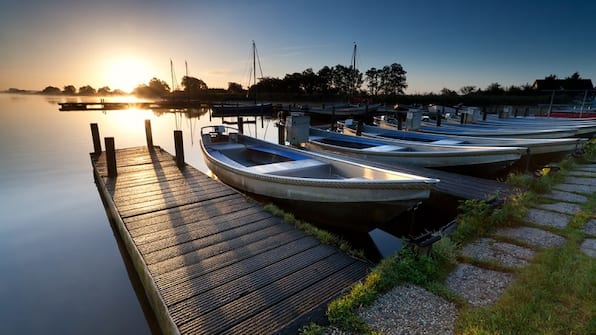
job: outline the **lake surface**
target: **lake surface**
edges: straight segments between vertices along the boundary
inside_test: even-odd
[[[143,304],[135,292],[133,285],[135,278],[127,273],[127,269],[94,182],[89,154],[93,149],[89,123],[98,123],[101,138],[113,135],[117,148],[145,145],[144,119],[151,119],[154,143],[171,153],[175,152],[174,148],[173,131],[178,129],[183,131],[186,162],[200,170],[207,171],[198,146],[200,127],[211,123],[208,115],[136,110],[112,111],[59,112],[57,102],[65,102],[66,98],[29,95],[0,94],[0,214],[0,300],[0,334],[151,334],[151,328],[143,310]],[[272,121],[266,121],[262,129],[260,120],[257,125],[245,125],[245,133],[276,142],[277,130]]]
[[[146,146],[145,119],[151,119],[154,144],[174,154],[173,130],[182,130],[186,163],[208,174],[199,145],[200,127],[212,124],[221,124],[221,118],[210,119],[208,110],[196,110],[190,113],[167,111],[138,110],[59,112],[57,103],[84,101],[77,98],[0,94],[0,225],[0,334],[150,334],[157,328],[145,301],[135,273],[127,268],[128,257],[120,253],[119,240],[112,229],[95,185],[89,153],[93,151],[90,124],[97,122],[101,138],[114,136],[116,148]],[[343,235],[357,247],[365,250],[371,259],[387,257],[401,248],[402,242],[394,236],[403,234],[392,228],[406,227],[415,218],[408,214],[389,227],[356,236]],[[259,119],[255,124],[244,124],[244,133],[277,143],[276,120]],[[423,228],[422,223],[437,220],[424,217],[416,218],[416,226]],[[417,211],[416,215],[437,212],[427,209]],[[119,102],[125,98],[109,98]],[[440,215],[447,223],[448,215]]]

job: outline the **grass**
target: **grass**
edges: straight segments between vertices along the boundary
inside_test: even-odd
[[[554,168],[546,168],[533,175],[511,175],[506,182],[518,188],[517,192],[507,198],[501,207],[495,208],[482,201],[466,201],[461,203],[457,230],[433,245],[431,252],[427,254],[418,254],[411,248],[405,248],[399,253],[380,262],[364,280],[353,287],[350,292],[333,301],[328,307],[327,316],[332,326],[358,334],[376,334],[356,313],[358,309],[372,304],[377,296],[402,283],[413,283],[460,305],[460,309],[456,329],[456,334],[596,334],[596,276],[595,260],[579,252],[579,245],[585,237],[580,228],[593,216],[596,209],[596,196],[592,195],[587,203],[583,205],[581,212],[574,216],[566,229],[560,233],[567,238],[566,244],[559,248],[539,251],[530,265],[515,272],[516,280],[499,300],[491,307],[473,308],[442,284],[446,276],[455,264],[460,247],[480,237],[489,236],[497,227],[521,225],[528,208],[543,201],[539,195],[550,191],[554,185],[562,181],[567,171],[575,165],[569,160]],[[580,163],[593,160],[596,156],[596,141],[592,139],[585,149],[585,154],[575,161]],[[313,335],[324,333],[325,328],[314,323],[301,329],[301,334]]]

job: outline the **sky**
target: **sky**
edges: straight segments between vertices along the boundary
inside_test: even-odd
[[[227,88],[229,82],[237,82],[245,87],[249,84],[252,40],[256,43],[263,76],[277,78],[310,68],[316,72],[325,66],[350,65],[354,44],[357,44],[357,67],[362,72],[398,62],[407,71],[407,94],[438,92],[444,87],[457,91],[464,86],[484,88],[495,82],[504,87],[528,84],[552,74],[564,79],[577,71],[584,78],[596,80],[596,1],[506,0],[492,1],[396,0],[380,1],[278,0],[95,0],[3,0],[0,4],[0,90],[11,88],[39,90],[51,85],[61,88],[67,85],[101,87],[128,90],[155,77],[172,85],[171,59],[177,84],[186,73],[186,61],[189,75],[203,80],[210,88]]]

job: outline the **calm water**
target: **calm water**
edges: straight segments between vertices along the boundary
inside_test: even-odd
[[[145,145],[144,120],[151,119],[154,143],[173,153],[173,130],[179,129],[183,131],[186,161],[201,170],[206,171],[198,145],[199,128],[210,123],[208,114],[189,116],[183,114],[133,110],[125,111],[59,112],[56,103],[63,98],[0,94],[0,275],[0,334],[150,334],[151,330],[133,286],[93,180],[89,154],[93,149],[89,127],[89,123],[98,123],[101,137],[114,136],[117,148]],[[258,125],[245,125],[245,133],[276,141],[277,130],[271,122],[266,122],[263,129],[259,120]]]

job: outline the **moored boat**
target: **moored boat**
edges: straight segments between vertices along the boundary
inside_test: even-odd
[[[527,152],[527,148],[519,147],[491,147],[444,145],[423,143],[408,141],[375,139],[349,135],[318,129],[311,127],[308,140],[304,145],[308,149],[313,150],[328,151],[340,154],[393,165],[405,164],[440,169],[453,172],[482,177],[493,178],[507,173],[509,168]]]
[[[303,210],[296,216],[305,216],[310,220],[353,230],[368,230],[377,225],[383,224],[429,197],[431,190],[439,180],[359,164],[321,154],[276,144],[241,134],[235,129],[223,126],[208,126],[201,129],[201,147],[207,167],[223,182],[244,192],[267,197],[283,204],[288,204]]]
[[[361,135],[367,137],[391,140],[393,139],[438,144],[465,146],[489,146],[512,147],[524,147],[529,149],[528,152],[529,167],[533,168],[563,159],[567,155],[571,154],[581,149],[586,140],[581,138],[542,139],[524,138],[487,137],[462,136],[430,133],[384,128],[363,124],[360,127]],[[356,135],[357,131],[357,125],[346,122],[342,128],[345,134]]]

